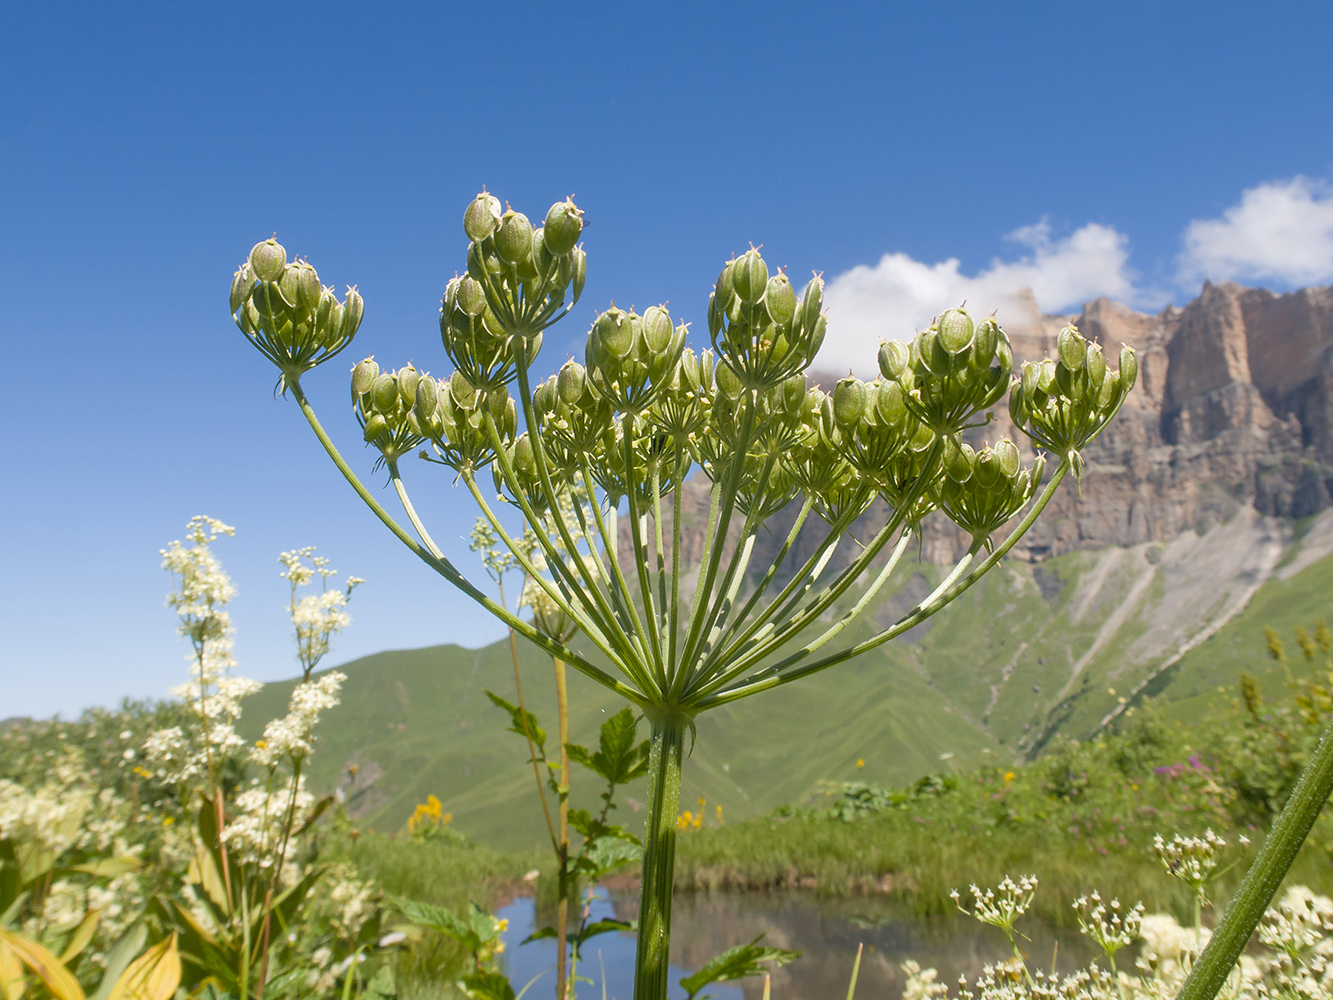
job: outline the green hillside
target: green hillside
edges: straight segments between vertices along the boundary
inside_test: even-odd
[[[701,716],[695,749],[685,766],[682,808],[693,808],[700,795],[736,820],[811,797],[823,780],[863,780],[897,786],[930,772],[994,761],[998,767],[1039,749],[1055,732],[1084,737],[1135,688],[1143,686],[1180,647],[1216,625],[1253,592],[1248,608],[1145,687],[1189,716],[1246,667],[1254,672],[1264,668],[1262,627],[1271,623],[1289,636],[1292,625],[1317,622],[1330,609],[1333,559],[1323,558],[1287,579],[1271,579],[1254,592],[1254,569],[1229,558],[1219,539],[1244,544],[1245,524],[1163,545],[1074,553],[1035,564],[1007,560],[952,606],[902,639],[814,677]],[[339,667],[349,675],[342,706],[325,716],[311,776],[317,788],[347,787],[346,765],[360,767],[351,795],[352,813],[374,828],[396,830],[429,793],[439,796],[460,830],[503,847],[530,847],[544,829],[521,744],[482,693],[487,688],[513,700],[516,690],[507,640],[476,651],[450,645],[376,654]],[[896,618],[937,583],[945,569],[924,563],[908,570],[901,593],[880,601],[844,637],[853,643]],[[620,706],[616,698],[571,670],[573,738],[593,742],[600,719]],[[555,719],[550,659],[519,643],[526,702],[549,727]],[[246,706],[246,721],[256,732],[264,720],[282,712],[292,684],[271,684]],[[1301,540],[1272,551],[1273,565],[1300,551]],[[630,788],[625,808],[638,805]]]

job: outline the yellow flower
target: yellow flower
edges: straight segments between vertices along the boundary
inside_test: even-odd
[[[175,821],[174,817],[168,816],[163,819],[163,825],[168,826],[173,825]]]
[[[857,758],[856,765],[857,769],[863,769],[865,765],[865,760],[862,758]]]
[[[1003,777],[1005,782],[1008,783],[1014,780],[1016,774],[1012,771],[1007,771]]]
[[[262,739],[256,741],[255,746],[259,749],[265,749],[267,745],[267,741]]]

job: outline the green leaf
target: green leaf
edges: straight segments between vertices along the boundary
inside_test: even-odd
[[[393,972],[393,966],[387,964],[381,966],[371,978],[363,996],[365,1000],[384,1000],[397,996],[398,992]]]
[[[520,946],[525,945],[533,941],[547,939],[558,938],[558,933],[556,929],[548,926],[535,931],[521,942]]]
[[[595,818],[585,809],[570,809],[568,815],[570,826],[588,841],[592,841],[605,837],[609,837],[626,841],[636,845],[640,843],[638,837],[623,827],[606,824]]]
[[[115,983],[133,960],[144,948],[147,938],[147,927],[141,919],[136,922],[119,937],[106,956],[106,964],[100,987],[90,1000],[107,1000]]]
[[[595,772],[611,784],[623,784],[647,773],[648,761],[648,742],[635,746],[637,721],[631,709],[625,708],[604,722],[600,731],[600,749],[591,755],[584,747],[567,743],[566,750],[572,760]]]
[[[123,855],[70,866],[70,871],[79,872],[99,877],[113,878],[125,874],[137,871],[142,867],[141,861],[137,856]]]
[[[581,946],[592,938],[606,933],[632,931],[636,929],[637,925],[635,921],[624,921],[612,919],[604,919],[589,924],[575,938],[576,947]]]
[[[490,691],[486,691],[487,696],[496,706],[509,713],[511,720],[510,731],[531,739],[535,745],[544,752],[546,734],[539,724],[535,715],[531,712],[514,705]]]
[[[576,869],[593,881],[625,864],[640,860],[642,856],[642,850],[637,844],[614,838],[605,838],[593,842],[576,865]]]
[[[393,905],[412,923],[435,930],[457,941],[474,954],[484,942],[472,927],[446,908],[432,904],[399,897],[391,897]]]
[[[739,945],[720,954],[712,959],[698,973],[680,980],[680,985],[687,993],[690,1000],[694,1000],[705,987],[713,983],[729,981],[768,972],[760,963],[771,962],[775,967],[787,964],[800,956],[801,952],[760,946],[762,934],[748,944]]]
[[[515,994],[507,979],[500,973],[492,971],[476,972],[462,978],[461,983],[467,996],[473,1000],[515,1000]]]

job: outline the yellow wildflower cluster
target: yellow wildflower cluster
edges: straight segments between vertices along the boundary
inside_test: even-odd
[[[686,810],[677,816],[677,831],[698,830],[702,828],[706,798],[701,795],[698,800],[699,810],[697,814],[690,810]],[[722,806],[716,806],[717,825],[722,826]]]
[[[442,804],[438,798],[432,794],[428,796],[426,802],[417,804],[414,812],[407,823],[409,833],[415,833],[433,827],[444,828],[452,821],[452,814],[442,812]]]

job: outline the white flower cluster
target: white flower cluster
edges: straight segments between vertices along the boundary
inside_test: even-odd
[[[1160,834],[1155,835],[1153,849],[1167,872],[1197,889],[1205,884],[1220,861],[1222,851],[1228,842],[1209,828],[1202,837],[1184,837],[1177,833],[1168,844]],[[1243,844],[1249,842],[1242,837]]]
[[[374,883],[356,878],[356,869],[350,865],[340,864],[332,870],[326,883],[330,911],[329,920],[339,938],[348,941],[354,940],[365,924],[375,913],[374,901],[378,895],[378,890]]]
[[[987,965],[973,984],[969,985],[965,977],[959,979],[959,995],[962,1000],[1115,1000],[1117,993],[1114,980],[1109,973],[1092,964],[1086,969],[1064,976],[1038,970],[1029,977],[1016,959],[997,965]]]
[[[346,678],[341,672],[331,671],[314,680],[304,681],[295,686],[289,701],[288,715],[270,721],[265,728],[262,738],[250,752],[251,761],[272,770],[285,761],[295,763],[307,759],[314,750],[313,728],[317,724],[320,712],[339,705],[339,691]]]
[[[945,984],[937,982],[937,970],[931,968],[923,970],[915,960],[908,960],[900,966],[906,977],[902,994],[902,1000],[933,1000],[947,996],[948,988]]]
[[[973,898],[973,908],[970,912],[961,904],[959,891],[954,890],[949,894],[961,912],[968,913],[981,922],[1010,931],[1018,917],[1025,913],[1032,901],[1038,884],[1037,876],[1024,876],[1016,883],[1007,875],[998,887],[999,892],[988,888],[984,891],[974,884],[969,887]]]
[[[330,567],[328,558],[316,555],[314,546],[281,553],[279,559],[284,568],[279,576],[289,581],[291,589],[289,611],[297,637],[298,657],[307,676],[331,647],[331,637],[350,624],[351,620],[345,609],[353,590],[365,580],[349,576],[345,590],[328,589],[328,580],[338,572]],[[322,586],[321,593],[298,596],[298,590],[318,577]]]
[[[0,779],[0,840],[39,844],[45,852],[57,857],[78,842],[82,832],[81,825],[92,801],[91,795],[80,787],[61,787],[55,784],[31,791],[8,779]]]
[[[243,864],[254,864],[264,869],[286,866],[296,847],[295,838],[287,838],[284,851],[283,834],[289,812],[298,826],[313,804],[314,798],[305,788],[305,778],[301,775],[294,788],[291,779],[280,790],[257,784],[239,793],[234,801],[235,815],[230,817],[222,837],[229,850],[234,851]]]
[[[1082,932],[1094,941],[1108,957],[1138,939],[1141,935],[1144,906],[1140,902],[1127,911],[1123,909],[1118,899],[1114,899],[1108,904],[1102,900],[1098,892],[1094,891],[1088,896],[1081,897],[1074,901],[1073,907]]]
[[[1289,889],[1279,904],[1266,912],[1257,930],[1260,942],[1274,950],[1274,956],[1267,964],[1267,970],[1278,993],[1298,997],[1327,998],[1333,995],[1333,900],[1316,895],[1304,886],[1295,886]]]
[[[208,640],[229,635],[232,629],[229,615],[223,608],[235,596],[235,588],[208,545],[220,535],[234,536],[234,528],[210,517],[198,516],[187,523],[187,539],[194,544],[187,547],[178,539],[161,551],[162,567],[172,573],[174,584],[173,591],[166,602],[181,618],[180,631],[198,645]]]

